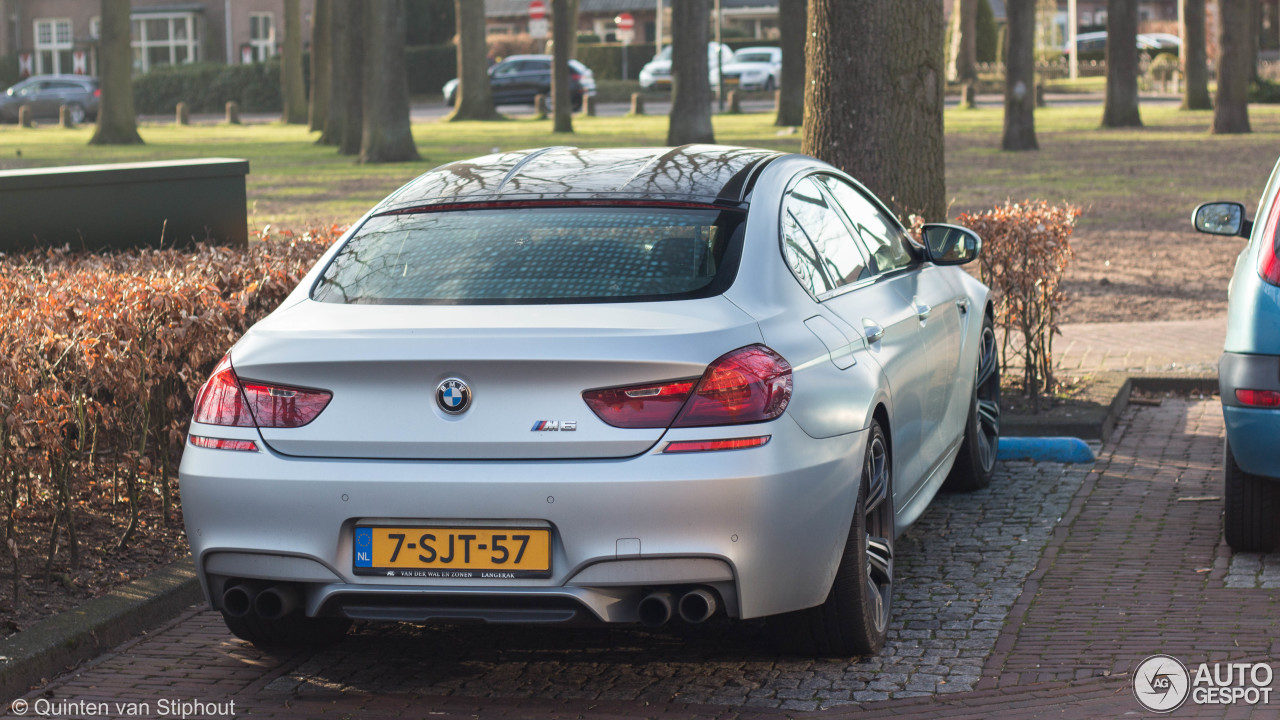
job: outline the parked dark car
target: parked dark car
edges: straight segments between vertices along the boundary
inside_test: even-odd
[[[543,94],[550,98],[551,88],[551,55],[513,55],[489,68],[490,80],[495,105],[520,104],[532,104],[536,95]],[[593,72],[579,61],[570,59],[570,94],[574,110],[581,108],[584,96],[595,96],[596,88]],[[445,105],[454,106],[458,80],[453,78],[442,88]]]
[[[30,107],[31,116],[35,118],[58,118],[61,106],[66,105],[71,115],[71,120],[77,124],[96,119],[101,93],[97,78],[79,75],[42,75],[28,78],[8,88],[0,98],[0,120],[7,122],[17,122],[20,107],[26,105]]]

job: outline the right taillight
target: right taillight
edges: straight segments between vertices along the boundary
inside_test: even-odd
[[[597,416],[612,427],[630,428],[702,427],[760,422],[775,419],[785,411],[792,393],[792,367],[778,353],[762,345],[752,345],[729,352],[712,362],[698,380],[686,379],[586,391],[582,397]]]
[[[211,425],[271,428],[294,428],[304,426],[314,420],[327,405],[333,395],[326,391],[301,388],[250,381],[243,382],[237,377],[228,354],[216,367],[211,378],[198,392],[195,404],[194,422]]]
[[[1276,254],[1280,248],[1277,244],[1277,233],[1280,217],[1280,196],[1272,202],[1259,251],[1259,261],[1258,270],[1261,277],[1270,284],[1280,286],[1280,257]]]

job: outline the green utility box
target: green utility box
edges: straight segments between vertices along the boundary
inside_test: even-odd
[[[196,242],[245,247],[248,241],[245,179],[250,167],[245,159],[205,158],[157,162],[53,167],[0,171],[0,253],[68,245],[75,250],[95,250],[187,246]]]

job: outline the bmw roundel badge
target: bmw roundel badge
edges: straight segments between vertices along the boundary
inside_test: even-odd
[[[472,392],[469,386],[461,379],[449,378],[440,383],[436,390],[436,399],[439,406],[444,412],[455,415],[465,412],[470,406],[472,399]]]

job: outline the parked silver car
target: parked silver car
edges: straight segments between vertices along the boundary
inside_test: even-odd
[[[27,105],[33,118],[58,118],[63,104],[68,107],[71,121],[78,124],[96,119],[100,100],[100,88],[97,78],[80,75],[41,75],[28,78],[8,88],[0,98],[0,122],[18,122],[19,107]]]
[[[353,225],[278,309],[237,341],[199,394],[179,477],[189,541],[206,595],[236,635],[263,645],[316,641],[344,631],[350,620],[664,623],[767,616],[791,649],[831,655],[865,654],[881,649],[891,613],[895,537],[920,516],[945,481],[959,489],[983,488],[992,477],[999,426],[999,378],[988,288],[955,266],[975,259],[981,240],[965,228],[927,224],[919,246],[878,200],[847,175],[810,157],[747,148],[688,146],[658,149],[548,149],[503,153],[441,166],[406,184]]]

